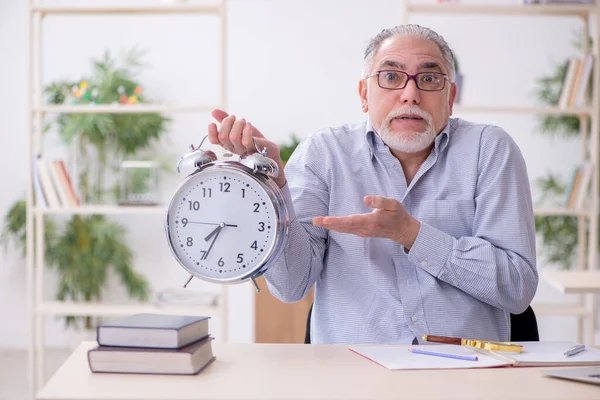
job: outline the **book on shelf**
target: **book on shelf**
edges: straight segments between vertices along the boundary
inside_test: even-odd
[[[123,373],[192,375],[197,374],[217,358],[213,354],[211,342],[214,339],[210,336],[177,349],[169,349],[97,346],[89,350],[87,354],[90,370],[95,373]]]
[[[565,207],[573,209],[581,209],[585,207],[590,185],[593,179],[595,166],[592,162],[588,161],[578,165],[574,168],[572,175],[565,192]]]
[[[583,58],[580,64],[581,67],[577,70],[582,74],[579,78],[578,84],[573,88],[572,99],[570,103],[570,107],[580,107],[585,104],[586,96],[589,92],[589,85],[594,62],[594,57],[592,54],[588,54],[587,56]]]
[[[131,347],[178,349],[209,336],[209,330],[208,325],[210,317],[199,316],[141,313],[120,318],[100,325],[97,329],[97,341],[100,346]]]
[[[594,62],[594,57],[591,53],[581,58],[574,57],[569,59],[567,63],[565,74],[562,84],[558,104],[558,106],[563,109],[581,107],[585,105],[589,91],[589,85]]]
[[[565,199],[564,203],[565,207],[570,208],[574,208],[576,195],[578,192],[578,188],[581,181],[582,171],[581,166],[577,165],[574,169],[565,191]]]
[[[45,200],[45,204],[50,207],[55,208],[61,207],[61,203],[54,187],[50,170],[49,170],[47,161],[42,155],[38,155],[35,160],[35,164],[34,173],[39,179],[39,185],[41,190],[41,194],[39,198],[43,197]]]
[[[568,60],[568,61],[564,78],[562,83],[558,106],[561,108],[565,109],[569,107],[569,102],[578,68],[579,68],[580,60],[577,58],[572,58]]]
[[[71,179],[63,161],[61,160],[48,160],[44,155],[39,155],[34,159],[33,172],[33,181],[38,205],[45,208],[48,207],[55,208],[79,206],[80,202],[78,197],[72,184]]]
[[[53,161],[53,166],[56,171],[63,189],[65,192],[68,199],[68,203],[73,207],[80,206],[80,201],[78,196],[72,183],[70,176],[63,160],[59,159]]]
[[[410,346],[357,345],[348,347],[350,350],[390,370],[427,369],[453,369],[503,367],[556,366],[589,366],[600,365],[600,350],[592,347],[586,347],[584,351],[568,357],[563,354],[576,344],[568,341],[541,341],[539,342],[513,342],[523,346],[523,352],[519,353],[485,350],[459,345],[437,344]],[[446,356],[436,356],[414,353],[408,350],[414,348],[443,354]],[[460,358],[447,357],[455,355]]]
[[[586,205],[586,201],[588,197],[589,189],[591,183],[593,178],[594,172],[594,165],[591,161],[586,161],[581,168],[581,178],[577,192],[576,197],[575,204],[575,208],[580,209],[584,208]]]
[[[62,180],[62,173],[57,169],[54,161],[50,160],[45,160],[47,169],[50,173],[51,178],[54,189],[60,202],[63,207],[68,207],[72,206],[71,201],[69,196],[65,185]]]

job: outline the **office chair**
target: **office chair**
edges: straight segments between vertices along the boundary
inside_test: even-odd
[[[535,314],[531,306],[529,306],[522,314],[510,314],[511,324],[511,328],[510,341],[539,341],[539,335],[537,321]]]
[[[510,314],[511,324],[511,328],[510,341],[539,341],[539,335],[536,317],[532,308],[529,306],[522,314]],[[310,344],[310,324],[313,305],[311,305],[308,313],[306,326],[305,339],[304,344]]]

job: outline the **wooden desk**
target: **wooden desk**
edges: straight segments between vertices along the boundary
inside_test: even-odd
[[[37,400],[71,400],[75,399],[114,400],[142,400],[151,399],[170,400],[193,399],[278,399],[397,399],[401,398],[420,399],[500,399],[504,400],[513,399],[599,399],[600,390],[597,386],[542,376],[539,368],[499,368],[462,370],[390,371],[352,352],[344,345],[262,344],[214,344],[214,350],[217,360],[198,375],[191,376],[92,374],[87,364],[86,351],[96,343],[83,342],[37,395]]]

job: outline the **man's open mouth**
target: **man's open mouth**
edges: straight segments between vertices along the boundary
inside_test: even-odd
[[[394,119],[409,120],[424,120],[420,116],[407,114],[408,115],[402,115],[394,118]]]

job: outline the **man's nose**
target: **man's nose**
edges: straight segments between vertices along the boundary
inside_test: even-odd
[[[401,94],[401,102],[407,104],[405,103],[412,104],[420,104],[420,91],[417,87],[414,79],[409,79],[404,89],[400,90]]]

